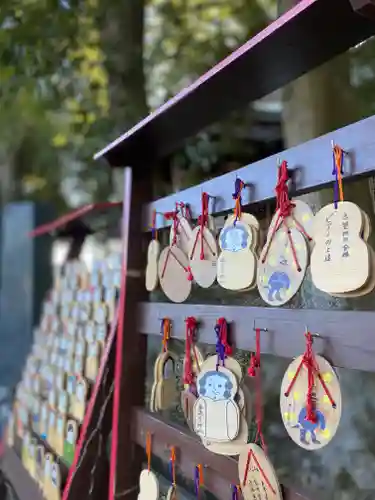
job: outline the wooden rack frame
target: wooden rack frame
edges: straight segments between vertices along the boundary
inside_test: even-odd
[[[168,316],[173,322],[173,337],[183,338],[184,319],[193,314],[200,323],[199,333],[201,342],[211,342],[214,322],[221,315],[233,324],[234,341],[237,347],[249,350],[256,346],[251,324],[268,329],[262,337],[261,348],[262,352],[291,358],[301,352],[304,344],[303,333],[305,325],[321,334],[316,347],[337,366],[375,371],[375,351],[372,341],[375,312],[320,311],[257,307],[213,306],[190,304],[148,303],[143,280],[133,278],[145,268],[146,257],[140,250],[145,234],[141,230],[150,226],[152,209],[165,213],[173,209],[177,201],[189,203],[194,218],[199,215],[203,190],[216,198],[210,212],[216,214],[230,210],[233,205],[232,192],[236,175],[251,187],[244,191],[243,204],[253,204],[274,198],[277,158],[271,157],[178,193],[150,203],[151,176],[144,173],[156,167],[158,160],[182,145],[183,141],[209,124],[224,118],[232,110],[262,97],[359,43],[375,33],[375,0],[302,0],[293,8],[187,88],[97,154],[95,158],[106,158],[110,165],[132,167],[133,181],[129,191],[129,173],[124,198],[132,197],[131,205],[125,215],[129,238],[123,246],[127,261],[124,271],[131,270],[125,280],[124,322],[116,360],[122,360],[122,366],[116,366],[118,397],[118,404],[113,414],[113,425],[117,430],[116,453],[112,453],[109,500],[114,500],[125,492],[130,500],[137,498],[138,478],[144,453],[146,431],[153,432],[153,453],[167,461],[166,445],[174,445],[178,451],[178,467],[188,477],[192,478],[194,464],[205,463],[205,484],[220,500],[228,498],[228,483],[237,481],[236,462],[232,459],[211,454],[189,433],[143,410],[147,335],[160,335],[160,319]],[[352,179],[375,172],[375,116],[283,152],[280,156],[290,167],[294,194],[301,194],[329,184],[332,180],[329,162],[332,139],[346,151],[345,177]],[[314,500],[313,496],[285,488],[283,497],[287,500]],[[158,217],[157,227],[164,227],[165,221]]]

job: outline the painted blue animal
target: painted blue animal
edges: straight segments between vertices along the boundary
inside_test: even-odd
[[[307,413],[306,408],[302,408],[299,414],[298,423],[295,427],[299,427],[300,431],[300,439],[301,443],[308,444],[306,437],[309,432],[310,434],[312,443],[320,444],[316,436],[316,431],[320,429],[321,430],[325,430],[326,426],[326,421],[323,413],[318,410],[315,410],[316,420],[314,423],[306,419]]]
[[[269,279],[267,287],[268,287],[268,300],[273,302],[275,298],[278,301],[282,301],[282,298],[280,294],[281,290],[288,290],[290,285],[290,280],[288,276],[285,272],[276,271],[271,274]]]

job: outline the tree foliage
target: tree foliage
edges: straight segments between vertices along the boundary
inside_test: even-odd
[[[122,2],[110,0],[3,0],[0,15],[0,173],[2,200],[29,198],[58,201],[60,207],[111,196],[111,179],[106,166],[91,161],[94,152],[196,78],[266,25],[275,14],[276,0],[231,1],[212,0],[129,0]],[[203,176],[210,175],[210,169],[224,151],[239,151],[233,132],[237,126],[249,126],[250,118],[240,113],[220,126],[225,129],[214,142],[207,131],[188,143],[183,151],[173,159],[173,165],[189,171],[190,182],[196,182]],[[370,44],[354,53],[357,69],[357,84],[360,89],[360,104],[364,112],[374,106],[373,70],[374,43]]]

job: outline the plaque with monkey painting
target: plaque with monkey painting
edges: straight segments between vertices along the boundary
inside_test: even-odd
[[[253,228],[241,222],[237,222],[236,225],[224,226],[220,234],[219,240],[219,244],[222,251],[218,259],[217,266],[217,279],[219,284],[224,288],[231,290],[244,290],[249,288],[254,284],[256,276],[256,257],[253,248],[254,237],[253,236]]]
[[[302,355],[292,361],[285,374],[282,382],[280,396],[280,404],[282,420],[289,435],[294,442],[306,450],[316,450],[325,446],[332,440],[338,428],[341,416],[341,393],[339,381],[334,370],[327,360],[316,354],[316,371],[313,384],[313,415],[309,419],[307,397],[309,373],[305,365],[301,363]]]
[[[197,384],[198,398],[194,405],[194,420],[193,424],[195,433],[205,440],[221,442],[230,441],[236,438],[239,432],[240,426],[240,411],[235,399],[238,389],[238,385],[235,375],[227,369],[219,366],[217,370],[203,371],[198,375]]]

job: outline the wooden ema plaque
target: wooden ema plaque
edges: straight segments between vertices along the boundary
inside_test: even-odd
[[[267,304],[274,306],[281,306],[290,300],[298,291],[303,281],[309,261],[309,244],[311,237],[310,229],[313,215],[309,206],[302,201],[290,200],[287,186],[288,176],[287,164],[284,160],[279,168],[278,175],[278,180],[276,188],[278,208],[272,219],[268,232],[266,242],[260,255],[258,263],[257,284],[260,295]]]
[[[341,392],[337,377],[331,365],[322,356],[315,356],[313,375],[313,380],[311,384],[311,401],[309,402],[309,369],[303,361],[304,356],[300,356],[289,365],[282,382],[280,396],[280,405],[282,420],[289,435],[295,443],[307,450],[314,450],[324,447],[332,440],[338,428],[341,416]],[[309,404],[313,406],[309,413]]]
[[[193,277],[190,269],[188,257],[180,248],[175,245],[173,245],[166,248],[161,252],[158,265],[159,282],[162,289],[165,294],[172,302],[181,303],[187,299],[191,291]]]
[[[225,226],[220,233],[219,242],[221,253],[218,259],[217,266],[217,279],[220,286],[229,290],[244,290],[252,287],[254,283],[256,275],[256,257],[253,248],[255,241],[252,228],[246,224],[237,221],[235,225]]]
[[[52,463],[50,478],[51,485],[50,492],[50,496],[47,500],[61,500],[61,476],[59,464],[55,462]]]
[[[43,492],[44,484],[44,478],[45,456],[45,451],[44,446],[39,445],[36,449],[36,479],[39,487]]]
[[[217,265],[217,279],[220,286],[229,290],[246,290],[254,287],[256,279],[256,249],[258,242],[259,223],[255,218],[249,214],[242,213],[241,202],[241,192],[245,185],[240,179],[236,179],[235,184],[235,193],[232,195],[235,200],[235,207],[233,216],[229,217],[222,230],[219,237],[219,243],[221,251]]]
[[[227,369],[219,366],[217,370],[203,371],[198,375],[197,384],[198,398],[194,405],[194,430],[200,437],[210,441],[222,442],[234,440],[238,435],[240,427],[240,411],[235,399],[238,389],[237,381],[235,375]]]
[[[316,214],[313,231],[315,242],[311,258],[311,273],[314,284],[317,288],[330,294],[350,294],[356,297],[356,291],[363,289],[371,278],[370,291],[372,290],[372,272],[373,254],[369,246],[364,239],[369,233],[368,220],[359,207],[351,202],[343,201],[336,204],[331,204],[324,207]],[[367,227],[367,232],[363,230]]]
[[[190,265],[195,282],[203,288],[208,288],[215,282],[217,273],[218,246],[215,237],[207,227],[197,226],[192,233],[192,245],[189,252]]]
[[[238,389],[237,398],[237,403],[240,410],[240,425],[239,432],[236,438],[227,442],[220,442],[209,441],[202,438],[202,444],[210,451],[217,454],[229,456],[236,456],[241,454],[248,441],[248,427],[252,419],[252,400],[250,392],[245,385],[244,387]]]
[[[76,393],[73,399],[73,404],[72,413],[73,417],[77,419],[80,423],[83,421],[86,409],[87,396],[88,392],[88,384],[86,380],[80,377],[76,382]]]
[[[259,258],[257,280],[259,293],[265,302],[271,305],[280,306],[289,301],[298,291],[304,279],[308,263],[308,247],[306,241],[301,233],[296,228],[289,229],[284,226],[275,234],[272,241],[269,246],[265,246]]]
[[[191,247],[192,233],[192,229],[190,223],[187,218],[177,211],[168,215],[172,215],[173,221],[170,232],[170,246],[176,246],[187,256]]]
[[[53,457],[51,453],[45,453],[44,467],[43,488],[43,492],[44,496],[47,500],[51,500],[51,488],[52,490],[51,477],[52,465],[54,462]]]
[[[199,218],[197,227],[192,232],[191,244],[188,255],[189,255],[190,265],[195,282],[200,286],[204,288],[209,288],[215,281],[217,272],[216,268],[218,256],[218,247],[214,233],[209,229],[208,210],[208,197],[207,193],[202,193],[202,212]]]
[[[98,342],[92,342],[88,347],[87,357],[85,363],[85,376],[89,381],[94,382],[96,379],[99,369],[101,349],[101,344]]]
[[[78,427],[77,422],[71,419],[67,421],[66,428],[66,432],[64,441],[63,454],[64,460],[70,465],[72,465],[74,458],[74,456],[78,434]]]
[[[281,490],[274,468],[261,447],[253,443],[245,446],[239,457],[238,466],[239,476],[241,483],[241,489],[244,500],[282,500],[282,495]]]
[[[139,492],[137,500],[158,500],[159,496],[159,482],[156,475],[150,470],[143,470],[140,475],[139,482]]]
[[[158,273],[158,261],[161,249],[159,241],[154,239],[149,243],[147,255],[147,260],[146,273],[145,280],[146,290],[150,292],[156,289],[158,285],[159,280]]]
[[[177,356],[173,352],[167,351],[160,354],[155,362],[154,371],[154,382],[151,393],[151,399],[150,403],[151,411],[162,411],[168,409],[177,399],[178,394],[175,367],[178,360]]]

